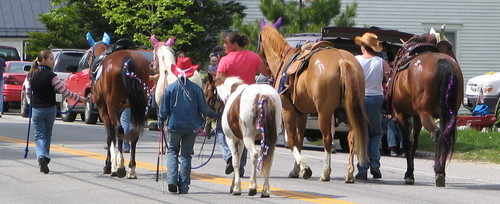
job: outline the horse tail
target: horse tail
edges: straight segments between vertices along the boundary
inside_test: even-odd
[[[458,78],[453,72],[453,67],[450,61],[446,59],[439,59],[437,63],[439,77],[440,79],[440,87],[439,91],[440,103],[440,129],[441,135],[437,138],[436,159],[440,161],[443,165],[446,159],[451,159],[453,152],[453,147],[455,143],[456,137],[456,130],[457,114],[458,110],[457,103],[459,92]]]
[[[357,153],[358,159],[362,164],[368,162],[367,146],[368,142],[367,129],[367,119],[364,108],[364,79],[362,71],[355,68],[357,67],[350,61],[343,59],[339,60],[341,85],[344,97],[345,109],[350,127],[349,136],[348,134],[350,148],[355,148],[349,151],[353,150]]]
[[[277,138],[276,115],[275,103],[270,96],[266,95],[259,95],[256,105],[257,107],[257,115],[256,122],[257,134],[260,134],[262,138],[261,143],[261,148],[259,157],[258,168],[259,172],[263,168],[265,170],[269,170],[272,164],[272,160],[276,142]]]
[[[127,57],[123,59],[122,73],[122,81],[127,94],[128,103],[130,104],[131,112],[131,121],[135,128],[143,129],[138,127],[144,126],[146,120],[146,116],[145,116],[147,104],[146,87],[145,82],[136,75],[137,66],[134,63],[131,57]]]

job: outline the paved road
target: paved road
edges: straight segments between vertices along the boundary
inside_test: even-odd
[[[16,115],[4,115],[0,120],[0,203],[160,203],[372,203],[500,203],[500,165],[454,161],[448,166],[448,186],[444,188],[436,188],[433,183],[432,160],[416,159],[416,184],[412,186],[404,185],[402,179],[406,162],[402,158],[382,157],[382,166],[383,179],[378,181],[358,182],[354,184],[344,184],[343,178],[347,156],[341,152],[333,155],[332,182],[319,182],[323,153],[316,151],[305,151],[305,155],[313,170],[313,177],[308,180],[286,178],[291,167],[292,157],[288,149],[280,148],[276,151],[271,180],[273,195],[268,199],[248,196],[245,182],[242,196],[233,196],[228,193],[231,178],[223,174],[224,164],[218,152],[210,163],[201,169],[193,171],[193,178],[190,194],[184,195],[162,193],[162,184],[154,181],[157,149],[158,132],[145,131],[138,145],[138,180],[132,180],[108,177],[101,174],[105,156],[103,147],[105,131],[101,125],[86,125],[79,122],[71,123],[57,121],[54,129],[53,144],[51,151],[52,160],[50,164],[51,172],[47,175],[39,174],[32,145],[28,159],[23,159],[27,120]],[[261,185],[263,180],[257,180]]]

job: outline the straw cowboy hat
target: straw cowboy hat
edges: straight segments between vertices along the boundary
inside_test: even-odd
[[[362,36],[358,36],[354,38],[355,44],[360,45],[358,46],[363,46],[372,48],[375,52],[379,52],[382,51],[383,48],[380,41],[378,40],[378,36],[375,34],[367,32],[368,33],[364,33]]]
[[[194,73],[199,67],[199,65],[192,64],[192,62],[190,58],[188,57],[178,57],[177,60],[176,65],[172,64],[171,69],[172,73],[177,76],[183,76],[187,78],[191,77]]]

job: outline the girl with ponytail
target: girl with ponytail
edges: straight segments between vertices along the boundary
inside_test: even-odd
[[[33,62],[32,66],[28,74],[28,78],[29,82],[26,88],[27,94],[32,108],[31,115],[35,131],[36,155],[37,155],[40,171],[45,174],[49,173],[48,163],[51,161],[49,155],[52,131],[57,111],[56,104],[56,92],[62,94],[64,97],[71,98],[77,101],[86,102],[85,98],[81,97],[77,94],[73,93],[66,89],[62,80],[58,78],[56,74],[51,70],[54,65],[54,58],[50,50],[44,50],[39,52],[38,56]]]

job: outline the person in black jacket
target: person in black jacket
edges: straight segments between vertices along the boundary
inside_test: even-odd
[[[73,93],[66,89],[62,80],[58,78],[56,74],[51,70],[54,65],[54,58],[50,50],[44,50],[39,53],[37,58],[33,62],[32,67],[28,75],[29,84],[27,88],[27,92],[32,108],[32,119],[35,131],[36,154],[37,156],[40,169],[40,172],[47,174],[49,171],[48,165],[50,161],[49,155],[52,132],[57,110],[56,105],[56,92],[64,95],[64,97],[73,99],[77,101],[86,102],[85,98],[81,97],[77,94]]]

